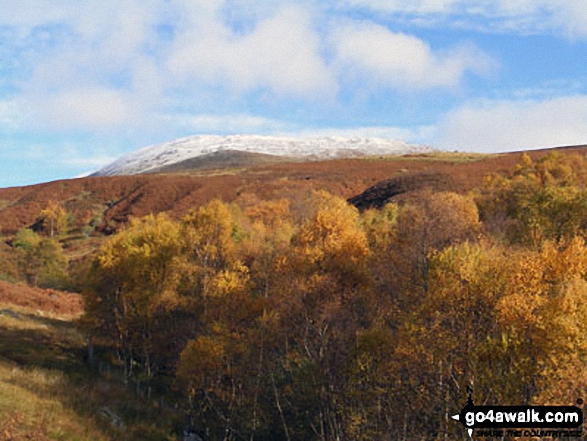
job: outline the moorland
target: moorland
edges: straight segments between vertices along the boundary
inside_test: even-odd
[[[508,404],[572,404],[586,393],[587,379],[583,365],[587,352],[587,149],[574,147],[490,155],[436,152],[398,157],[374,157],[307,162],[239,163],[170,170],[155,174],[82,178],[0,190],[0,440],[179,440],[189,432],[194,440],[462,440],[464,429],[449,418],[465,404],[469,386],[477,403]]]

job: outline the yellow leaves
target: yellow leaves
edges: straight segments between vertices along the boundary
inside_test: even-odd
[[[275,329],[278,327],[281,318],[279,313],[277,311],[264,309],[261,316],[256,319],[262,329],[270,330]]]
[[[177,294],[175,290],[168,289],[160,293],[157,299],[153,303],[153,308],[160,308],[164,310],[169,312],[173,311],[179,307],[183,304],[181,297]]]
[[[97,294],[117,299],[115,304],[126,310],[127,320],[132,316],[144,319],[150,316],[157,307],[171,308],[179,303],[174,294],[179,280],[179,270],[182,265],[182,253],[183,247],[179,225],[163,214],[147,216],[141,219],[133,219],[126,228],[107,241],[96,258],[95,274],[98,278]]]
[[[510,294],[516,294],[528,296],[541,296],[548,288],[544,282],[544,261],[535,252],[519,253],[510,276],[509,291]]]
[[[441,249],[451,244],[475,238],[480,227],[479,216],[476,205],[471,197],[449,192],[427,193],[420,195],[417,202],[402,209],[398,219],[398,240],[406,242],[405,246],[409,247],[412,253],[422,253],[426,254],[433,249]]]
[[[519,165],[516,167],[521,168],[530,168],[534,165],[532,160],[528,154],[527,153],[523,153],[521,159],[522,166]]]
[[[206,336],[201,336],[196,339],[189,341],[181,356],[177,371],[177,377],[190,384],[190,388],[194,393],[199,389],[209,387],[213,385],[213,380],[221,375],[223,371],[225,355],[225,344],[217,338]]]
[[[517,329],[527,329],[532,326],[540,326],[542,322],[538,313],[545,303],[545,299],[539,295],[535,295],[515,293],[504,297],[496,304],[498,322],[501,323],[504,328],[512,330]]]
[[[151,215],[143,218],[131,220],[130,225],[108,241],[102,249],[98,259],[104,267],[120,264],[123,259],[135,259],[137,263],[146,262],[163,253],[166,257],[179,254],[181,246],[180,237],[180,231],[178,225],[163,214],[155,216]]]
[[[224,297],[243,290],[249,278],[248,275],[248,269],[242,265],[238,265],[235,269],[231,270],[228,269],[219,271],[218,273],[214,275],[210,284],[210,290],[206,294],[212,297]]]
[[[541,256],[547,269],[547,277],[553,281],[576,276],[584,278],[587,274],[587,249],[583,238],[576,236],[569,240],[561,242],[558,246],[551,242],[547,242],[542,249]]]
[[[294,253],[298,260],[298,265],[308,271],[323,269],[343,275],[357,275],[362,272],[369,252],[367,238],[361,227],[357,210],[341,198],[330,196],[323,192],[315,194],[315,199],[319,202],[314,215],[304,223],[294,240],[295,246]]]
[[[550,307],[546,307],[547,302],[554,296],[570,281],[577,277],[584,277],[587,273],[587,250],[582,238],[574,238],[567,244],[556,245],[551,242],[545,244],[543,249],[540,253],[534,252],[519,253],[511,273],[506,296],[496,305],[499,312],[498,318],[503,324],[508,323],[513,327],[538,326],[543,320],[542,314],[544,310],[548,311]]]
[[[545,244],[543,249],[540,253],[534,252],[519,253],[514,262],[508,285],[507,295],[497,305],[499,321],[510,326],[518,327],[529,326],[539,326],[543,321],[542,313],[549,310],[546,306],[550,299],[556,297],[558,292],[568,283],[578,277],[584,277],[587,273],[587,249],[582,238],[574,238],[567,244],[556,245],[551,242]]]
[[[238,263],[237,249],[235,236],[237,229],[234,213],[237,209],[218,200],[214,200],[189,214],[183,219],[183,233],[185,246],[188,250],[186,254],[192,263],[207,272],[216,272]]]
[[[587,163],[583,156],[574,156],[551,153],[533,162],[526,156],[513,174],[494,177],[487,181],[478,202],[484,219],[494,228],[499,227],[501,235],[505,233],[510,241],[539,248],[544,240],[570,239],[585,229],[585,219],[587,215],[587,194],[584,183],[587,172]]]
[[[441,252],[434,251],[433,253],[430,253],[431,263],[437,274],[442,270],[442,274],[438,274],[439,278],[449,275],[444,273],[449,270],[452,274],[458,275],[459,279],[468,283],[473,282],[477,277],[477,271],[481,254],[478,246],[465,242],[466,243],[448,247]]]
[[[245,213],[253,222],[257,222],[270,227],[275,227],[283,223],[288,221],[291,215],[289,207],[290,203],[286,198],[274,201],[261,201],[246,210]]]
[[[436,359],[449,355],[454,374],[459,381],[469,375],[474,376],[480,388],[492,388],[492,393],[505,399],[519,398],[521,388],[526,399],[531,399],[540,390],[546,391],[550,380],[553,385],[557,381],[576,385],[580,382],[568,377],[570,372],[565,365],[587,357],[587,290],[585,256],[587,252],[583,239],[575,238],[559,244],[546,243],[541,251],[518,250],[488,246],[482,242],[478,244],[467,243],[451,246],[430,256],[430,290],[416,315],[422,323],[404,329],[417,341],[422,342],[426,352],[435,355]],[[511,381],[496,381],[492,376],[506,374]]]
[[[557,152],[552,152],[539,159],[534,166],[535,172],[540,179],[542,185],[574,185],[585,171],[586,163],[584,157],[577,155],[563,155]]]
[[[68,221],[68,215],[61,203],[51,200],[41,212],[40,215],[43,222],[43,226],[48,232],[51,237],[56,233],[58,234],[66,232]]]
[[[555,297],[551,298],[547,307],[544,313],[544,319],[551,332],[552,343],[558,347],[563,355],[568,351],[581,351],[587,355],[587,281],[581,278],[576,277],[566,282],[560,293]]]
[[[587,283],[584,279],[585,273],[584,257],[587,250],[582,239],[576,238],[567,243],[559,244],[547,243],[541,252],[526,252],[512,255],[513,264],[506,294],[496,305],[497,321],[509,344],[504,350],[517,363],[515,368],[528,379],[541,385],[540,399],[546,399],[550,391],[558,394],[557,388],[562,384],[576,384],[576,381],[568,376],[571,371],[567,366],[587,356]]]
[[[197,244],[228,244],[233,230],[233,216],[228,205],[218,200],[214,200],[209,203],[188,214],[184,217],[183,222],[186,226],[191,227],[191,231]]]
[[[556,399],[573,400],[578,396],[582,396],[587,388],[587,377],[584,373],[584,365],[587,354],[587,282],[578,276],[566,281],[559,294],[549,300],[542,317],[544,324],[548,331],[547,342],[549,349],[549,356],[544,365],[544,375],[540,397],[543,400]]]
[[[452,221],[456,229],[458,229],[460,225],[462,227],[476,229],[479,225],[479,215],[476,204],[474,202],[470,197],[450,192],[441,192],[443,193],[438,193],[432,202],[432,206],[433,211],[443,212],[445,208],[444,215],[450,221]]]
[[[505,276],[508,266],[508,260],[503,249],[483,243],[474,244],[466,242],[461,244],[450,246],[439,252],[432,255],[430,261],[430,296],[431,308],[440,311],[442,315],[453,316],[458,319],[472,309],[480,315],[490,315],[492,306],[502,293],[505,282]]]
[[[395,231],[400,210],[399,206],[394,203],[388,203],[381,210],[369,209],[362,213],[361,220],[363,229],[368,239],[370,249],[374,251],[382,252],[385,248],[389,246],[395,235]]]

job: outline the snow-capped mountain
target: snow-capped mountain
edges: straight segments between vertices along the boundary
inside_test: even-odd
[[[379,155],[399,155],[413,153],[420,153],[432,151],[430,147],[408,144],[401,141],[378,138],[310,137],[284,137],[249,135],[217,136],[211,134],[201,136],[191,136],[164,143],[146,147],[126,155],[97,171],[93,176],[126,175],[143,173],[193,158],[221,151],[235,151],[264,154],[312,160]]]

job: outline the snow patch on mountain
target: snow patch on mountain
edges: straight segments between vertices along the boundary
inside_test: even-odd
[[[185,137],[172,141],[146,147],[121,157],[110,164],[97,171],[94,176],[127,175],[138,174],[200,156],[216,152],[229,150],[296,158],[306,158],[310,160],[317,160],[350,157],[396,155],[431,152],[432,148],[424,146],[408,144],[401,141],[380,138],[312,137],[287,137],[244,135],[221,136],[211,135]]]

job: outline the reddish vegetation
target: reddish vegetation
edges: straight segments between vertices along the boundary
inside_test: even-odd
[[[388,180],[382,181],[371,187],[361,194],[349,199],[349,202],[361,211],[370,208],[381,208],[386,204],[392,200],[397,200],[402,195],[420,190],[430,189],[436,191],[454,191],[458,189],[454,181],[450,175],[437,173],[423,173],[401,176]]]
[[[364,190],[381,181],[422,173],[438,173],[450,176],[455,183],[455,190],[466,191],[481,184],[484,176],[488,173],[512,168],[520,159],[519,152],[485,157],[473,162],[461,162],[433,160],[427,155],[405,157],[400,160],[354,159],[301,163],[289,163],[255,166],[233,173],[200,175],[180,174],[98,177],[58,181],[25,187],[0,189],[0,233],[12,234],[18,229],[31,226],[50,200],[60,201],[75,218],[75,225],[80,227],[87,224],[93,216],[101,216],[103,231],[110,231],[131,217],[166,211],[177,217],[214,198],[230,201],[254,198],[262,199],[287,198],[295,199],[313,189],[324,189],[336,195],[348,198],[361,194]],[[582,146],[564,149],[570,152],[584,152]],[[528,153],[535,158],[545,154],[543,150]]]
[[[22,441],[26,440],[45,441],[50,441],[48,435],[48,431],[44,424],[39,427],[28,430],[24,428],[25,419],[24,415],[18,412],[13,412],[6,417],[4,423],[0,427],[0,441]]]
[[[0,425],[0,441],[22,441],[26,440],[45,441],[49,441],[50,439],[47,434],[47,430],[44,426],[31,429],[25,429],[24,426],[25,418],[23,414],[19,412],[13,412],[7,416],[3,424]]]
[[[48,289],[43,289],[31,287],[24,285],[0,281],[0,304],[9,304],[41,311],[67,315],[79,315],[83,310],[83,303],[80,295]]]

